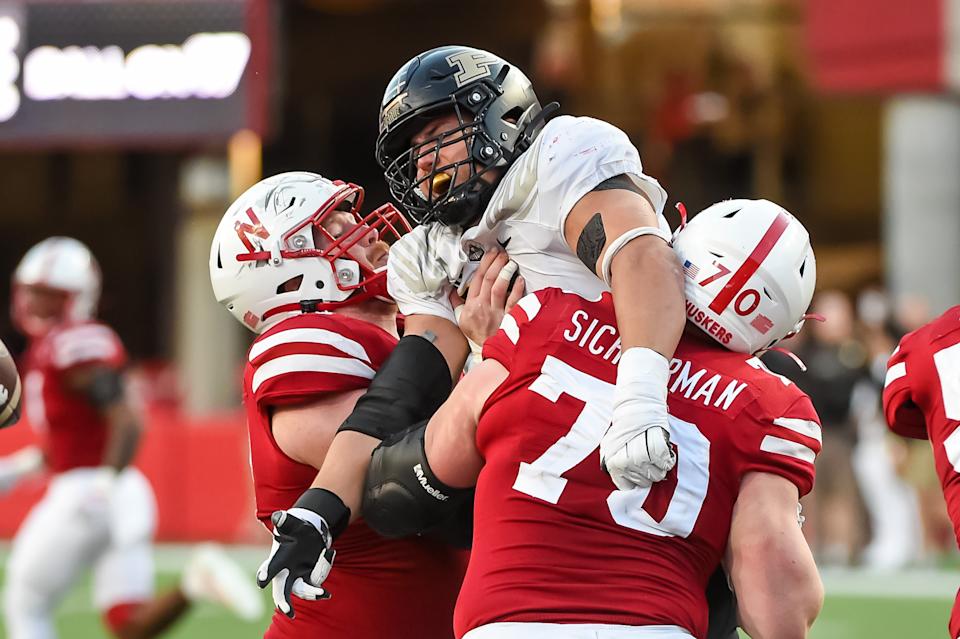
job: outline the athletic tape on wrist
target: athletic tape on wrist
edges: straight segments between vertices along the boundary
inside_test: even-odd
[[[625,350],[619,363],[614,396],[613,421],[602,442],[601,449],[602,456],[606,457],[651,426],[661,426],[669,431],[668,414],[666,405],[667,385],[669,378],[669,361],[659,353],[644,347],[635,347]]]

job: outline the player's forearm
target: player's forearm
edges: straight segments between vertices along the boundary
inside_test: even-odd
[[[407,316],[404,323],[404,335],[417,335],[422,336],[430,340],[443,356],[449,368],[451,379],[455,380],[459,378],[470,349],[467,341],[457,325],[446,319],[430,315],[420,314]]]
[[[682,273],[673,251],[662,239],[652,236],[645,236],[631,240],[614,258],[611,265],[611,284],[616,315],[623,350],[633,347],[646,347],[659,353],[669,360],[673,354],[683,331],[685,319]]]
[[[372,452],[381,441],[377,438],[354,431],[345,431],[337,434],[331,442],[323,463],[311,487],[325,489],[336,494],[350,510],[350,522],[360,516],[364,483]]]
[[[782,534],[771,531],[757,531],[753,540],[740,540],[730,563],[731,577],[737,597],[741,626],[753,639],[790,639],[806,637],[822,606],[823,589],[817,568],[798,528]]]
[[[790,581],[784,576],[785,581],[771,585],[767,592],[753,592],[742,597],[738,591],[738,603],[741,627],[754,639],[805,639],[822,606],[823,593],[819,578],[806,582]]]
[[[475,441],[476,420],[467,406],[451,406],[449,400],[429,422],[425,435],[425,450],[426,458],[436,477],[446,485],[457,488],[464,488],[474,486],[484,461],[478,452]]]
[[[132,462],[138,448],[142,431],[142,425],[140,420],[126,402],[118,402],[105,409],[109,429],[109,433],[103,460],[103,465],[120,471]]]

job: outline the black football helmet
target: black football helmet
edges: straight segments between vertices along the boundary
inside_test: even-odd
[[[554,103],[542,110],[529,80],[520,70],[501,58],[483,50],[464,46],[445,46],[422,53],[403,65],[388,84],[380,109],[376,154],[392,194],[412,219],[421,224],[436,220],[445,225],[467,227],[481,215],[495,190],[498,180],[487,181],[481,177],[492,169],[506,169],[530,144],[542,127],[547,114],[560,106]],[[455,127],[441,132],[413,147],[410,139],[429,122],[453,112],[458,122]],[[465,144],[469,152],[465,160],[438,167],[439,149],[454,144]],[[418,178],[417,161],[432,154],[433,168],[423,177]],[[441,173],[456,177],[460,166],[467,166],[466,177],[434,180]]]

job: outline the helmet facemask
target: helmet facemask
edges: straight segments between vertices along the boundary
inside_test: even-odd
[[[456,114],[456,124],[415,145],[406,140],[405,144],[407,148],[385,166],[385,178],[392,194],[413,220],[420,224],[436,220],[447,226],[468,226],[481,215],[495,190],[498,181],[494,171],[506,165],[503,148],[491,139],[481,121],[492,97],[476,111],[472,112],[462,106],[457,96],[451,96],[450,100],[411,120],[403,130],[409,133],[418,124],[426,124],[432,119],[451,113]],[[466,151],[465,157],[457,161],[441,165],[441,149],[463,144]],[[418,177],[418,163],[425,157],[432,158],[431,168],[422,177]],[[480,95],[475,87],[471,92]]]
[[[377,140],[376,154],[392,194],[416,223],[438,222],[445,225],[463,228],[470,226],[482,215],[506,169],[525,151],[542,128],[545,118],[555,107],[541,108],[528,78],[517,68],[496,55],[470,47],[450,45],[423,52],[401,67],[388,84],[380,110],[380,134]],[[452,126],[427,139],[412,143],[413,137],[436,120],[452,115]],[[463,159],[442,164],[437,153],[454,145],[463,145]],[[417,161],[432,164],[424,176],[418,175]]]
[[[296,300],[270,309],[259,319],[264,320],[278,314],[293,311],[329,311],[343,306],[357,304],[372,298],[390,301],[386,291],[386,265],[369,265],[351,255],[351,250],[372,235],[390,244],[411,228],[396,208],[389,204],[384,205],[363,217],[359,212],[363,202],[363,190],[356,185],[347,184],[332,197],[322,204],[315,213],[285,232],[270,249],[238,254],[235,259],[239,262],[258,262],[263,266],[278,265],[287,260],[322,260],[331,271],[330,281],[338,288],[340,301],[331,301],[329,292],[322,292],[326,285],[323,280],[310,281],[303,277],[297,290],[285,292]],[[341,233],[335,236],[324,226],[337,213],[347,213],[351,224]]]
[[[363,189],[356,185],[327,179],[310,172],[289,172],[265,178],[242,194],[228,209],[215,232],[210,253],[209,270],[215,297],[239,321],[257,334],[283,320],[305,312],[325,312],[375,299],[391,302],[386,290],[386,258],[388,246],[411,227],[393,205],[385,205],[363,216],[360,212],[363,202]]]

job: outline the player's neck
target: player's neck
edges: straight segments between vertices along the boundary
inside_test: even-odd
[[[706,333],[692,322],[688,321],[685,326],[684,331],[684,337],[706,345],[718,345],[716,341],[714,340]]]
[[[337,314],[373,324],[381,328],[393,336],[398,336],[397,325],[397,310],[396,305],[373,299],[354,305],[342,307],[336,310]]]

